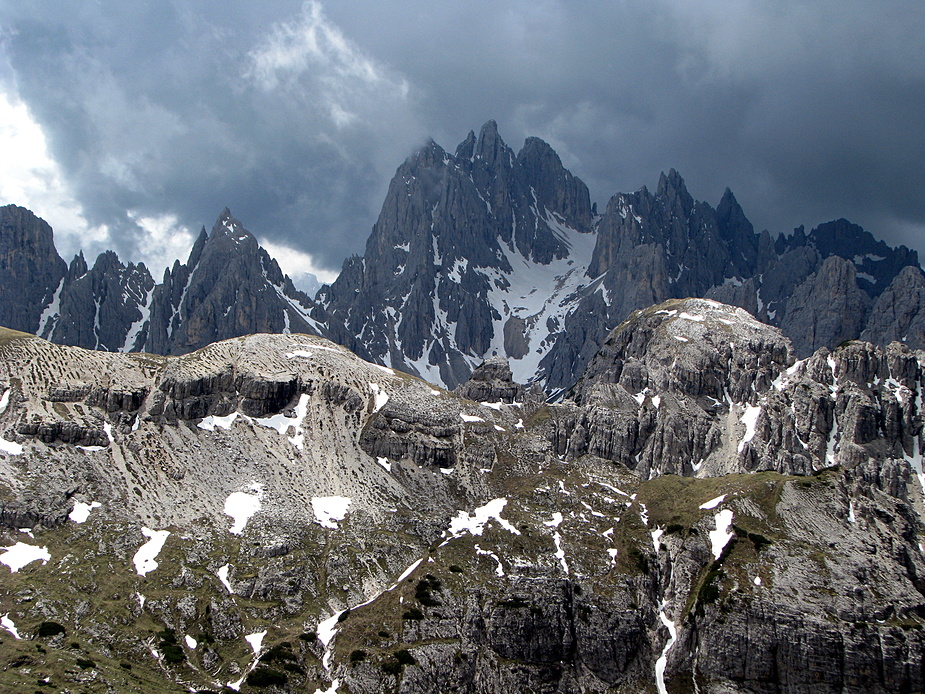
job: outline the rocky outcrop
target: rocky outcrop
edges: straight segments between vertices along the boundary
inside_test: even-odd
[[[662,474],[696,475],[773,470],[782,474],[805,475],[838,464],[855,466],[873,459],[883,472],[879,487],[905,499],[907,484],[892,470],[896,464],[915,459],[920,434],[916,394],[924,377],[917,355],[898,342],[883,350],[861,342],[848,342],[833,352],[823,349],[807,359],[795,363],[791,344],[777,329],[759,323],[743,312],[708,300],[669,301],[636,314],[614,331],[573,391],[575,403],[556,407],[548,435],[557,453],[573,460],[589,454],[621,463],[647,479]]]
[[[456,389],[456,393],[462,397],[481,402],[501,402],[509,404],[524,400],[525,389],[523,385],[514,382],[512,372],[508,362],[504,357],[492,357],[475,368],[467,381]]]

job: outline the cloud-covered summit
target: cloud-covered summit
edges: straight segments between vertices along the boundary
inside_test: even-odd
[[[683,171],[695,197],[716,201],[730,185],[756,226],[776,232],[845,216],[891,241],[923,250],[925,157],[925,8],[915,1],[878,5],[853,1],[708,3],[668,0],[642,4],[573,2],[370,3],[365,1],[242,3],[67,3],[62,2],[0,3],[0,107],[8,124],[0,132],[8,156],[0,168],[0,195],[50,218],[62,250],[114,248],[125,258],[156,264],[165,255],[184,256],[195,232],[227,204],[261,239],[311,256],[313,267],[335,270],[345,256],[362,248],[393,171],[427,137],[450,144],[487,119],[495,118],[509,143],[535,134],[550,143],[601,204],[616,191],[634,190],[672,167]],[[31,142],[16,135],[32,128]]]

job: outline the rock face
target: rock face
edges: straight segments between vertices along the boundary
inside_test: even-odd
[[[742,307],[761,320],[779,327],[792,339],[797,355],[806,357],[821,346],[833,348],[845,340],[857,338],[878,309],[870,311],[875,300],[894,280],[902,268],[919,264],[916,253],[904,247],[890,248],[867,232],[843,219],[818,226],[807,237],[801,227],[790,237],[779,236],[774,242],[767,232],[757,234],[728,188],[716,209],[692,199],[681,177],[673,170],[661,178],[654,195],[644,187],[634,194],[613,196],[598,226],[598,239],[587,275],[597,278],[565,318],[565,328],[540,366],[542,379],[548,390],[570,387],[610,330],[632,313],[670,298],[703,297]],[[925,347],[925,343],[909,343],[914,348]]]
[[[82,255],[74,258],[52,305],[44,313],[37,334],[61,344],[108,351],[128,351],[141,345],[141,337],[149,311],[154,282],[144,264],[122,264],[114,252],[100,254],[92,268],[88,269]]]
[[[54,247],[52,229],[48,224],[24,208],[13,205],[0,206],[0,325],[16,330],[33,333],[38,331],[41,308],[50,304],[68,268]]]
[[[307,315],[313,303],[307,296],[295,289],[288,277],[284,276],[278,265],[232,215],[225,208],[208,236],[203,228],[185,265],[175,262],[173,268],[165,271],[163,282],[154,291],[145,339],[137,349],[159,354],[184,354],[223,339],[261,332],[318,332],[318,327]]]
[[[495,123],[487,123],[477,138],[473,133],[451,155],[432,142],[398,169],[363,257],[348,259],[338,280],[319,294],[321,308],[312,313],[336,340],[368,358],[455,388],[483,359],[506,356],[518,381],[536,381],[557,398],[576,381],[609,332],[633,312],[672,298],[705,297],[740,306],[765,322],[781,327],[801,357],[859,336],[869,322],[884,323],[891,298],[905,301],[910,294],[890,291],[883,305],[876,303],[905,267],[918,267],[917,254],[904,247],[892,248],[843,219],[818,226],[807,235],[801,227],[788,237],[756,232],[732,192],[727,189],[717,207],[693,199],[676,170],[662,175],[655,190],[614,195],[602,216],[592,215],[584,185],[565,170],[549,146],[532,137],[517,156],[499,138]],[[912,332],[910,347],[925,347]],[[882,344],[880,333],[867,334]]]
[[[913,266],[906,266],[897,275],[891,284],[878,298],[871,311],[870,319],[861,335],[862,339],[880,344],[899,341],[917,348],[925,348],[925,278],[920,268]]]
[[[81,253],[67,266],[56,254],[49,225],[21,207],[9,206],[0,209],[0,250],[3,254],[0,325],[33,333],[60,344],[107,351],[144,351],[161,354],[178,354],[192,351],[218,340],[259,332],[324,332],[308,315],[314,302],[296,288],[256,240],[226,208],[208,236],[203,228],[186,264],[177,263],[165,272],[163,283],[157,286],[144,264],[122,263],[112,251],[101,254],[90,269]]]
[[[338,280],[317,295],[322,309],[312,315],[327,326],[332,338],[367,358],[428,378],[452,388],[466,380],[474,367],[490,356],[510,357],[516,373],[522,378],[531,377],[541,356],[552,346],[548,337],[563,313],[562,302],[588,280],[582,278],[593,245],[591,204],[586,186],[566,170],[548,144],[530,137],[517,155],[503,142],[493,121],[487,122],[476,137],[473,132],[450,154],[432,142],[408,159],[397,171],[378,219],[367,242],[365,256],[347,259]]]
[[[459,397],[308,335],[255,335],[219,342],[184,356],[109,353],[64,347],[6,329],[0,337],[0,541],[3,546],[47,551],[5,577],[4,627],[30,639],[0,638],[0,687],[13,690],[26,678],[52,677],[56,686],[119,691],[260,690],[499,694],[503,692],[909,692],[925,689],[925,575],[921,409],[925,355],[896,342],[886,348],[853,341],[797,361],[789,339],[739,308],[688,298],[637,311],[608,335],[569,397],[559,404],[523,401],[503,359],[488,359],[461,390],[476,399]]]

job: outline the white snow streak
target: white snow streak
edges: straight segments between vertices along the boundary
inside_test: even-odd
[[[216,575],[224,586],[225,586],[229,594],[233,594],[232,587],[228,579],[229,569],[230,571],[230,565],[226,563],[216,571]]]
[[[676,625],[664,614],[664,602],[659,613],[659,617],[663,624],[668,628],[670,637],[666,643],[659,658],[656,663],[655,668],[656,683],[659,694],[667,694],[667,690],[664,679],[664,674],[667,663],[667,656],[669,651],[673,646],[677,637]]]
[[[729,509],[724,509],[715,515],[716,529],[709,533],[714,559],[718,559],[729,540],[733,537],[733,533],[729,532],[730,527],[733,519],[733,511]]]
[[[0,617],[0,627],[2,627],[8,631],[13,635],[16,640],[21,640],[21,636],[20,636],[16,627],[13,621],[9,617],[8,613]]]
[[[727,495],[723,494],[704,503],[699,506],[699,509],[706,510],[710,510],[715,508],[724,501]]]
[[[752,406],[746,403],[744,412],[740,420],[745,425],[746,429],[745,433],[738,446],[738,452],[742,452],[746,444],[752,440],[756,432],[756,424],[761,411],[761,406]]]

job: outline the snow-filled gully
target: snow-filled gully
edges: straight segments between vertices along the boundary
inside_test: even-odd
[[[667,688],[665,682],[665,675],[669,653],[678,640],[677,625],[668,615],[670,605],[669,600],[666,596],[660,603],[658,616],[661,623],[668,630],[669,636],[655,665],[654,671],[657,689],[659,694],[667,694]],[[715,530],[709,532],[711,551],[714,561],[718,560],[734,534],[731,530],[734,513],[731,509],[725,508],[714,513]],[[700,510],[713,510],[723,505],[728,495],[723,494],[700,505]],[[659,527],[650,532],[656,553],[661,550],[663,532]],[[673,570],[669,557],[669,571],[667,585],[671,585]],[[760,578],[755,578],[755,585],[761,585]],[[696,676],[696,659],[695,657],[694,673]]]

